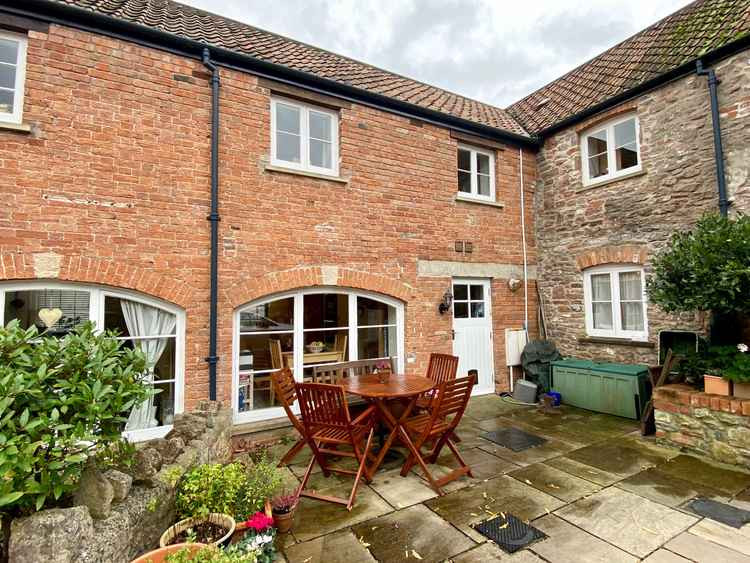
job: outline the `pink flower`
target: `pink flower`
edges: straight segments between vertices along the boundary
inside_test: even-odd
[[[269,517],[264,513],[259,511],[254,514],[246,523],[247,526],[259,532],[269,527],[273,524],[273,519]]]

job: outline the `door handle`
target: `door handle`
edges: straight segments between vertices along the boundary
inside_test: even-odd
[[[451,331],[451,339],[454,340],[455,340],[455,331],[453,328]]]

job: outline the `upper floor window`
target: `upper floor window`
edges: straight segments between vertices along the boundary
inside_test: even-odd
[[[605,266],[592,268],[584,272],[584,292],[586,324],[587,333],[591,336],[626,338],[644,341],[647,337],[646,299],[643,269],[639,266],[627,265],[607,265]]]
[[[639,130],[638,117],[630,116],[625,118],[621,118],[596,127],[582,135],[581,143],[582,165],[582,177],[584,185],[591,185],[641,170]]]
[[[22,117],[26,54],[26,36],[0,31],[0,121],[21,123]]]
[[[495,200],[494,154],[489,151],[466,145],[458,145],[457,154],[458,192],[463,197],[491,201]]]
[[[285,99],[272,98],[271,128],[272,132],[272,164],[328,175],[338,175],[338,114],[333,111]]]

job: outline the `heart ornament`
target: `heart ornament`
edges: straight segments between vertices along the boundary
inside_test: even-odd
[[[62,310],[58,308],[43,308],[38,311],[38,316],[46,327],[49,328],[53,326],[62,318],[63,314]]]

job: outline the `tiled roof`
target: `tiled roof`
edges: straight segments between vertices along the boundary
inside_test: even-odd
[[[750,32],[750,0],[698,0],[608,50],[563,76],[506,108],[529,132],[538,133],[578,113],[595,106],[729,43]]]
[[[505,110],[432,86],[299,42],[229,19],[169,0],[55,0],[55,1],[160,30],[175,35],[233,51],[368,91],[476,123],[519,135],[528,136],[523,129]]]

